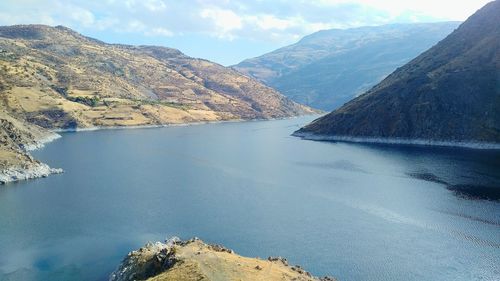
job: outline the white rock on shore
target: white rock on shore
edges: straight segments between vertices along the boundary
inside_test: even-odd
[[[1,171],[0,172],[0,184],[3,184],[23,180],[45,177],[49,176],[51,174],[56,174],[63,173],[63,169],[51,168],[47,164],[41,163],[34,163],[29,165],[29,167],[10,167]]]
[[[35,141],[35,143],[22,145],[22,148],[27,151],[31,151],[39,149],[45,146],[45,144],[49,143],[61,137],[62,136],[56,133],[52,132],[51,133],[42,138]]]
[[[305,132],[294,132],[291,136],[299,137],[306,140],[323,141],[337,141],[341,142],[364,143],[389,144],[415,145],[420,146],[433,146],[454,147],[458,147],[475,149],[498,150],[500,149],[500,143],[475,142],[445,141],[440,141],[421,139],[386,138],[362,137],[341,136],[331,135],[321,135]]]

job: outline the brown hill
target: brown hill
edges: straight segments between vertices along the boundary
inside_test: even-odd
[[[54,136],[47,129],[73,129],[103,126],[157,125],[206,121],[263,119],[287,117],[315,112],[314,110],[291,101],[276,91],[231,69],[206,60],[191,58],[174,49],[150,46],[133,46],[108,44],[82,35],[62,26],[53,27],[41,25],[0,26],[0,125],[0,182],[4,182],[46,175],[50,169],[30,157],[25,148],[37,146],[48,136]]]
[[[14,115],[46,128],[66,128],[100,126],[143,125],[241,119],[260,119],[285,117],[308,113],[313,111],[289,100],[270,88],[233,70],[205,60],[188,57],[177,50],[163,47],[111,45],[81,35],[65,27],[52,27],[39,25],[0,26],[0,61],[1,103]]]

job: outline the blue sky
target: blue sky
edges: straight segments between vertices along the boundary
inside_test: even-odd
[[[204,58],[226,65],[235,64],[244,59],[257,56],[297,41],[303,36],[323,29],[356,27],[360,26],[407,22],[429,22],[451,20],[463,20],[490,1],[486,0],[407,0],[277,0],[271,1],[255,0],[99,0],[0,0],[0,25],[24,24],[37,23],[52,25],[64,25],[84,34],[111,43],[160,45],[176,48],[191,56]]]

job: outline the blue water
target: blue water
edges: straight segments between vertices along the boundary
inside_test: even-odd
[[[34,155],[54,167],[64,167],[65,174],[0,187],[0,280],[105,280],[127,252],[139,247],[149,240],[161,240],[173,235],[185,238],[197,236],[208,242],[223,244],[240,254],[253,257],[286,256],[292,264],[300,264],[317,276],[332,275],[343,281],[376,280],[500,280],[500,156],[499,152],[444,148],[405,147],[306,141],[289,135],[313,117],[289,120],[216,124],[152,129],[110,130],[66,134]]]

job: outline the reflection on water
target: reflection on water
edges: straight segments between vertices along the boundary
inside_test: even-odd
[[[500,280],[500,204],[498,194],[500,179],[500,152],[461,149],[372,145],[306,141],[289,135],[312,117],[280,121],[235,123],[153,129],[115,130],[64,134],[63,138],[36,152],[36,156],[53,166],[65,168],[65,173],[47,178],[0,187],[0,280],[105,280],[126,253],[150,240],[160,240],[173,235],[185,238],[197,236],[211,242],[223,244],[246,256],[285,256],[292,264],[300,264],[316,275],[331,275],[343,280]]]
[[[348,171],[355,172],[367,173],[367,172],[351,162],[346,160],[339,160],[334,162],[326,163],[319,163],[297,162],[295,163],[298,165],[308,166],[317,168],[330,169],[335,169]]]

